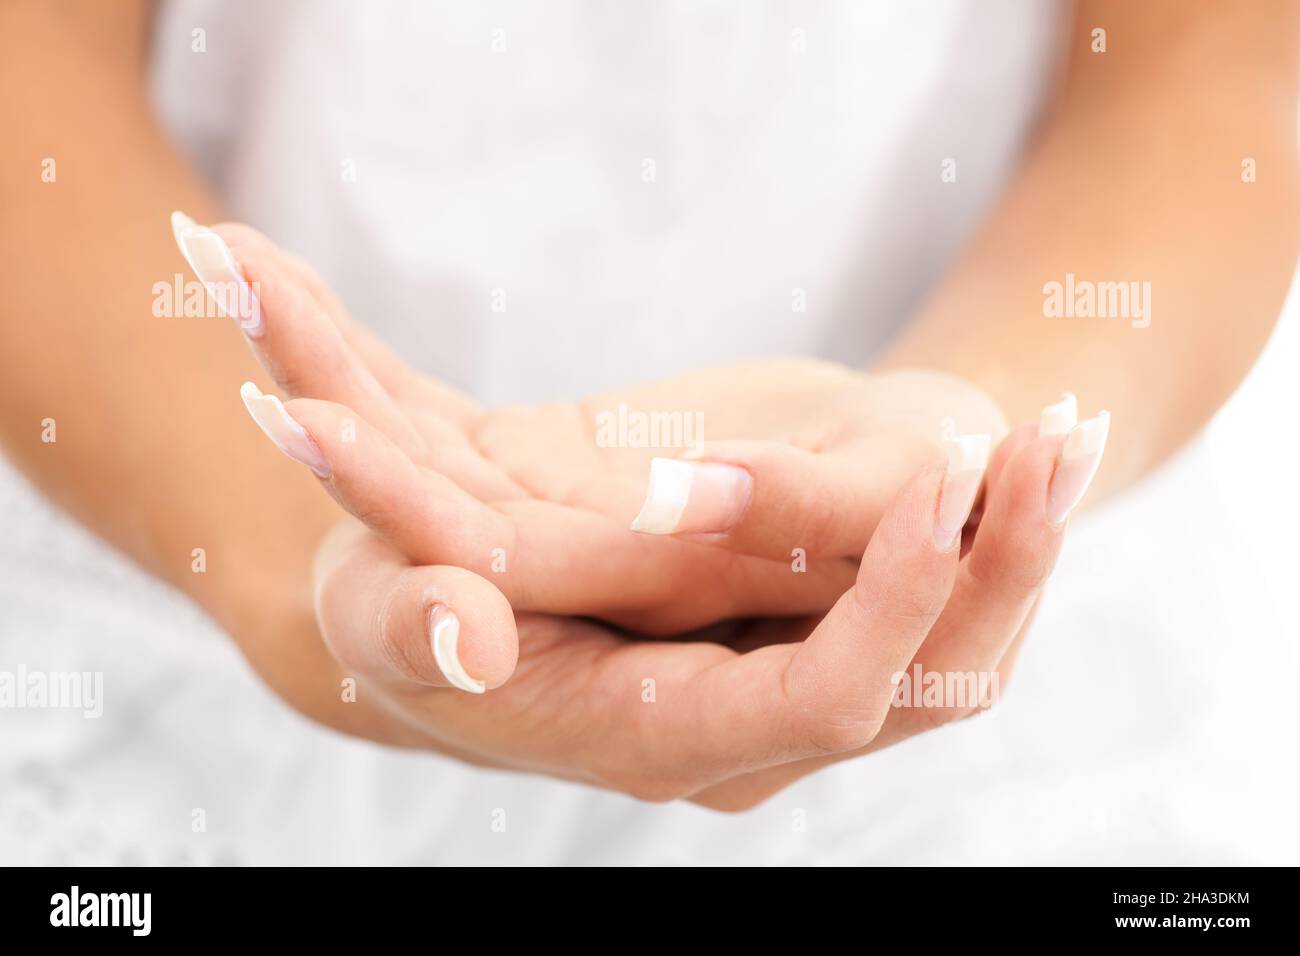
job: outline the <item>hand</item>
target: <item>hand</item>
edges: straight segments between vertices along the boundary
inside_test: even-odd
[[[260,289],[260,320],[249,341],[279,385],[299,399],[289,403],[287,430],[305,428],[312,438],[303,443],[331,495],[416,563],[459,565],[497,581],[513,605],[551,613],[589,615],[647,633],[668,635],[738,616],[820,613],[853,581],[859,557],[886,504],[910,473],[945,456],[940,443],[946,429],[1000,434],[1006,430],[995,404],[952,376],[918,372],[871,376],[819,361],[774,361],[703,371],[574,404],[484,411],[450,389],[414,373],[358,327],[311,269],[244,225],[218,226],[243,271],[241,276],[214,233],[181,221],[177,234],[201,277],[234,288],[246,278]],[[699,474],[677,526],[664,526],[662,501],[650,532],[679,532],[674,538],[626,533],[646,493],[646,471],[655,449],[603,447],[598,421],[622,406],[645,412],[675,411],[702,418],[710,432],[740,440],[703,443],[695,460],[655,465]],[[252,394],[255,405],[278,420],[279,404]],[[791,573],[798,554],[807,573]]]
[[[364,678],[361,694],[379,699],[437,750],[473,763],[531,771],[611,788],[648,800],[683,798],[724,810],[750,807],[820,766],[890,744],[977,710],[981,701],[935,708],[893,708],[896,676],[919,665],[925,673],[997,675],[1001,687],[1060,546],[1064,528],[1046,520],[1062,482],[1075,483],[1081,460],[1060,461],[1063,438],[1027,425],[1002,443],[990,464],[987,512],[967,556],[935,546],[946,473],[942,466],[925,467],[899,494],[867,547],[857,579],[824,619],[735,624],[699,639],[658,642],[624,637],[597,623],[512,610],[489,580],[457,567],[412,567],[400,552],[354,522],[329,538],[318,562],[318,614],[327,643],[350,672]],[[451,690],[436,647],[451,629],[462,669],[484,675],[491,692],[478,697]]]
[[[971,556],[933,581],[924,556],[954,554],[935,547],[937,489],[944,469],[931,466],[916,480],[924,490],[904,493],[880,543],[869,548],[856,584],[814,631],[808,620],[714,627],[704,642],[657,643],[631,641],[595,624],[523,612],[513,628],[504,596],[484,578],[459,568],[410,567],[402,553],[378,539],[341,531],[321,556],[318,610],[323,630],[336,656],[374,682],[367,685],[427,745],[472,762],[524,768],[611,786],[651,799],[687,795],[715,806],[747,806],[825,761],[902,738],[957,712],[891,712],[892,680],[908,660],[922,661],[1003,659],[1028,612],[1060,538],[1045,519],[1047,489],[1061,438],[1046,436],[1047,452],[1025,458],[1030,494],[1007,511],[1005,535],[996,494]],[[471,672],[496,690],[482,699],[445,691],[450,682],[463,687]],[[321,452],[301,430],[293,456],[322,468]],[[358,480],[386,481],[386,469],[361,466]],[[1019,445],[1008,441],[990,471],[997,473]],[[962,578],[983,568],[988,594]],[[918,611],[918,596],[937,602]],[[999,587],[999,575],[1007,575],[1014,586]],[[315,403],[291,402],[295,413]],[[653,686],[655,711],[644,695]],[[895,647],[889,636],[906,634]]]

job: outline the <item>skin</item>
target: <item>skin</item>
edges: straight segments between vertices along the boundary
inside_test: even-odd
[[[249,343],[292,399],[285,410],[310,433],[327,464],[321,484],[372,531],[346,525],[327,540],[318,563],[318,616],[330,648],[437,749],[483,765],[530,770],[620,790],[648,800],[687,798],[718,808],[744,808],[828,762],[872,751],[975,710],[893,709],[894,677],[910,662],[927,670],[991,673],[1007,665],[1059,550],[1064,528],[1047,522],[1046,501],[1063,439],[1026,426],[1004,440],[992,465],[985,517],[967,554],[935,542],[935,524],[946,464],[929,462],[885,504],[849,586],[824,603],[826,614],[729,623],[670,642],[656,642],[554,611],[549,602],[571,600],[569,570],[552,571],[561,590],[541,576],[520,587],[517,568],[480,575],[468,569],[484,540],[528,540],[519,553],[569,551],[537,542],[582,540],[606,565],[639,541],[624,530],[599,539],[600,499],[589,509],[571,494],[562,506],[539,494],[546,481],[533,478],[533,492],[492,505],[478,501],[422,462],[454,451],[464,483],[493,497],[507,490],[491,448],[526,446],[536,433],[543,447],[568,447],[565,487],[603,487],[619,480],[618,467],[602,460],[590,427],[565,437],[577,416],[571,408],[542,409],[516,432],[508,415],[502,445],[481,441],[491,416],[405,368],[351,321],[306,265],[288,258],[247,227],[219,225],[248,279],[260,283],[265,334]],[[842,431],[840,394],[846,388],[857,405],[864,376],[816,363],[770,380],[771,367],[705,373],[710,382],[755,380],[759,393],[780,390],[812,428],[831,422]],[[483,698],[451,690],[430,649],[430,621],[437,605],[453,608],[461,623],[459,654],[466,668],[491,688]],[[695,553],[735,560],[742,552],[730,548],[651,538],[666,553],[665,574],[681,564],[707,570]],[[782,485],[778,469],[793,464],[800,480],[819,453],[800,450],[799,455],[769,458],[754,482]],[[808,533],[807,516],[779,506],[761,524],[772,535]],[[683,587],[670,601],[690,600],[716,589]],[[593,604],[602,597],[598,577],[583,578]],[[635,583],[613,585],[610,596],[639,595]],[[337,399],[368,407],[371,421]],[[681,385],[656,385],[680,396]]]
[[[450,584],[439,567],[414,566],[391,544],[348,525],[327,535],[341,514],[308,473],[274,456],[236,405],[239,381],[272,385],[226,322],[149,317],[152,284],[185,269],[165,225],[172,207],[215,222],[218,206],[157,127],[144,94],[148,5],[14,2],[0,6],[0,80],[25,94],[9,106],[7,148],[0,152],[0,250],[15,277],[0,312],[7,347],[0,358],[0,436],[5,452],[51,499],[153,573],[194,597],[231,634],[257,671],[287,702],[319,721],[371,739],[598,783],[654,799],[684,796],[727,809],[750,805],[818,765],[906,735],[860,704],[891,662],[876,660],[874,669],[829,666],[814,646],[862,651],[863,634],[895,634],[897,649],[953,646],[972,620],[998,619],[962,660],[1007,667],[1058,543],[1034,523],[1041,512],[998,505],[1002,479],[990,478],[984,522],[966,559],[920,557],[919,540],[884,535],[891,513],[918,515],[924,487],[910,484],[862,522],[893,550],[872,581],[858,575],[822,625],[831,639],[788,645],[798,630],[758,636],[751,654],[709,641],[610,646],[613,631],[563,617],[515,615],[520,664],[509,684],[478,699],[428,683],[391,651],[425,633],[421,602],[392,598]],[[1240,381],[1268,336],[1296,259],[1296,4],[1080,4],[1065,86],[1011,190],[938,295],[883,359],[878,369],[937,369],[990,395],[1011,421],[1026,421],[1065,387],[1078,392],[1085,408],[1110,407],[1117,425],[1098,488],[1109,493],[1139,478],[1194,434]],[[1043,319],[1041,285],[1068,272],[1087,278],[1152,281],[1155,312],[1148,330],[1094,320]],[[771,686],[802,688],[783,709],[715,712],[691,752],[680,751],[685,709],[640,704],[640,679],[660,674],[659,688],[692,685],[702,701],[746,685],[755,656]],[[890,590],[887,598],[913,610],[910,630],[853,618],[858,588],[888,588],[925,587],[922,596]],[[1050,475],[1034,470],[1055,453],[1030,441],[1003,466],[1008,489],[1040,493]],[[449,733],[439,716],[469,700],[482,704],[510,690],[494,719]],[[469,603],[500,634],[507,626],[494,582],[473,574]],[[574,715],[545,722],[543,700],[574,692],[575,715],[600,715],[612,732],[595,735]],[[339,704],[339,681],[358,672],[370,679],[357,704]],[[888,575],[911,546],[923,566],[904,583]],[[1106,55],[1087,53],[1087,31],[1104,21],[1111,41]],[[598,660],[606,671],[580,688],[564,682]],[[1243,185],[1238,173],[1243,156],[1256,159],[1260,181]],[[57,184],[39,179],[44,156],[58,160]],[[190,571],[195,546],[208,553],[208,574]],[[40,442],[40,422],[57,420],[58,442]],[[601,700],[628,681],[633,682],[628,704]],[[377,631],[376,620],[406,620],[402,633]],[[343,588],[341,568],[372,586]],[[983,585],[1000,613],[969,595]],[[916,730],[955,715],[924,713]]]
[[[359,529],[344,527],[327,543],[322,556],[322,593],[343,595],[334,578],[372,595],[386,595],[383,614],[340,597],[346,608],[322,600],[321,619],[334,652],[368,679],[367,691],[384,695],[397,712],[431,737],[430,746],[476,763],[543,773],[619,790],[646,800],[688,799],[717,809],[745,809],[824,764],[869,752],[969,714],[975,709],[893,709],[893,676],[914,661],[925,669],[1009,673],[1015,647],[1058,552],[1063,532],[1046,524],[1041,509],[1061,438],[1034,438],[1032,425],[1005,446],[1003,476],[991,493],[991,513],[968,556],[959,561],[956,547],[941,553],[932,544],[934,505],[943,470],[928,467],[902,489],[867,548],[858,578],[823,619],[776,622],[755,636],[761,646],[742,652],[725,643],[632,641],[606,628],[574,618],[516,612],[519,664],[508,682],[480,697],[447,689],[429,654],[424,621],[433,602],[456,606],[467,643],[498,640],[508,621],[508,607],[490,583],[459,568],[410,566],[400,553]],[[654,700],[644,697],[646,678],[654,679]]]
[[[1009,192],[929,304],[877,363],[877,369],[921,365],[959,374],[992,394],[1014,422],[1025,419],[1052,393],[1068,387],[1086,408],[1108,407],[1117,425],[1093,493],[1099,499],[1138,480],[1186,444],[1224,403],[1254,364],[1276,321],[1300,252],[1300,177],[1296,149],[1300,80],[1300,5],[1286,0],[1236,4],[1110,1],[1078,4],[1064,85]],[[1126,319],[1044,318],[1043,285],[1071,274],[1088,280],[1151,282],[1150,327],[1137,329]],[[1108,30],[1107,52],[1091,53],[1091,30],[1100,25]],[[1254,159],[1258,181],[1242,182],[1243,159]]]
[[[515,608],[590,616],[645,634],[668,636],[742,616],[824,612],[853,580],[870,535],[901,485],[926,464],[946,460],[940,444],[944,431],[1006,434],[1001,412],[987,396],[954,376],[918,371],[873,374],[815,360],[774,360],[699,371],[571,403],[489,409],[406,366],[357,323],[314,271],[246,225],[217,225],[246,281],[259,290],[264,331],[248,343],[283,392],[322,401],[290,404],[335,469],[324,488],[342,505],[418,564],[453,564],[494,579]],[[676,450],[603,446],[597,424],[600,409],[689,408],[731,440],[704,443],[694,454],[741,465],[752,475],[756,491],[741,520],[719,535],[667,537],[628,534],[645,494],[650,459]],[[805,573],[791,574],[791,554],[799,547],[811,561]]]

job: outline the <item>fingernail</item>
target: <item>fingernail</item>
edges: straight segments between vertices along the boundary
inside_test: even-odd
[[[171,221],[175,239],[187,262],[203,284],[222,314],[235,319],[245,333],[254,339],[260,337],[264,330],[258,297],[246,281],[229,248],[219,235],[207,227],[196,223],[182,212],[173,211]]]
[[[1040,415],[1039,428],[1039,436],[1047,436],[1061,434],[1066,434],[1077,425],[1077,399],[1072,393],[1066,392],[1057,402],[1043,408]]]
[[[631,530],[648,534],[697,533],[718,533],[727,531],[740,521],[752,497],[752,477],[745,469],[731,465],[655,457],[651,463],[648,492],[642,508],[631,524]]]
[[[934,536],[935,545],[941,553],[950,550],[958,540],[975,501],[989,458],[991,447],[991,436],[986,433],[956,437],[945,441],[948,457],[947,471],[941,487],[936,517]]]
[[[436,663],[446,678],[454,687],[470,693],[483,694],[486,689],[485,682],[471,678],[465,670],[459,659],[457,648],[460,629],[459,619],[452,610],[443,604],[434,605],[431,617],[431,641]]]
[[[307,431],[291,417],[278,397],[261,393],[255,383],[247,382],[241,387],[240,394],[249,413],[266,436],[288,457],[308,467],[320,478],[328,478],[332,470],[320,449]]]
[[[1048,523],[1054,527],[1062,525],[1070,513],[1083,497],[1095,475],[1103,453],[1108,434],[1110,418],[1108,412],[1102,411],[1098,415],[1079,424],[1070,430],[1064,442],[1048,489],[1046,513]]]

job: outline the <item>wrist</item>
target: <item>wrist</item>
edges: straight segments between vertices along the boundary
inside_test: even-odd
[[[429,741],[393,712],[384,695],[383,689],[348,672],[330,652],[322,638],[313,603],[309,569],[300,574],[280,572],[266,575],[264,582],[239,593],[231,593],[218,620],[231,635],[246,660],[264,683],[289,706],[309,720],[340,732],[391,746],[429,748]]]

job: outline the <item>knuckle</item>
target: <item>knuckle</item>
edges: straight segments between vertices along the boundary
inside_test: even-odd
[[[788,721],[781,737],[798,742],[796,746],[805,750],[805,756],[825,756],[859,750],[868,745],[879,733],[886,715],[876,714],[857,699],[844,699],[826,691],[831,679],[828,674],[787,669],[780,679]]]
[[[267,359],[272,377],[281,390],[293,398],[317,398],[321,396],[313,394],[312,381],[313,376],[296,362],[293,356],[286,356],[282,354],[268,354]]]
[[[859,581],[852,590],[859,609],[867,620],[883,620],[910,628],[928,628],[939,615],[945,603],[946,595],[929,585],[923,570],[918,569],[915,573],[902,573],[895,581],[886,583],[878,580]]]
[[[346,489],[346,500],[342,503],[350,513],[368,527],[382,534],[400,526],[391,503],[376,495],[367,494],[367,488],[354,486]],[[335,478],[336,487],[345,478],[336,471]]]
[[[413,681],[427,682],[428,678],[410,654],[401,623],[401,609],[409,598],[408,590],[400,586],[390,591],[377,611],[374,632],[376,646],[383,660],[399,675]]]
[[[836,500],[832,491],[824,482],[810,482],[804,492],[794,515],[792,544],[803,547],[809,554],[818,555],[828,552],[840,531],[843,523],[843,518],[838,512]]]
[[[968,570],[977,583],[990,590],[1021,597],[1034,594],[1043,587],[1053,568],[1052,553],[1039,542],[1031,540],[1026,536],[1009,536],[998,541],[995,546],[982,549],[978,547],[972,552]]]
[[[970,715],[974,710],[951,707],[923,707],[918,710],[918,721],[922,732],[938,729],[949,725]]]
[[[927,707],[918,709],[917,720],[920,726],[919,733],[933,730],[966,720],[987,712],[997,705],[998,700],[994,699],[974,705],[946,707]]]
[[[829,755],[855,751],[866,747],[877,735],[881,727],[881,720],[857,714],[822,714],[806,718],[802,735],[809,743],[817,755]]]

